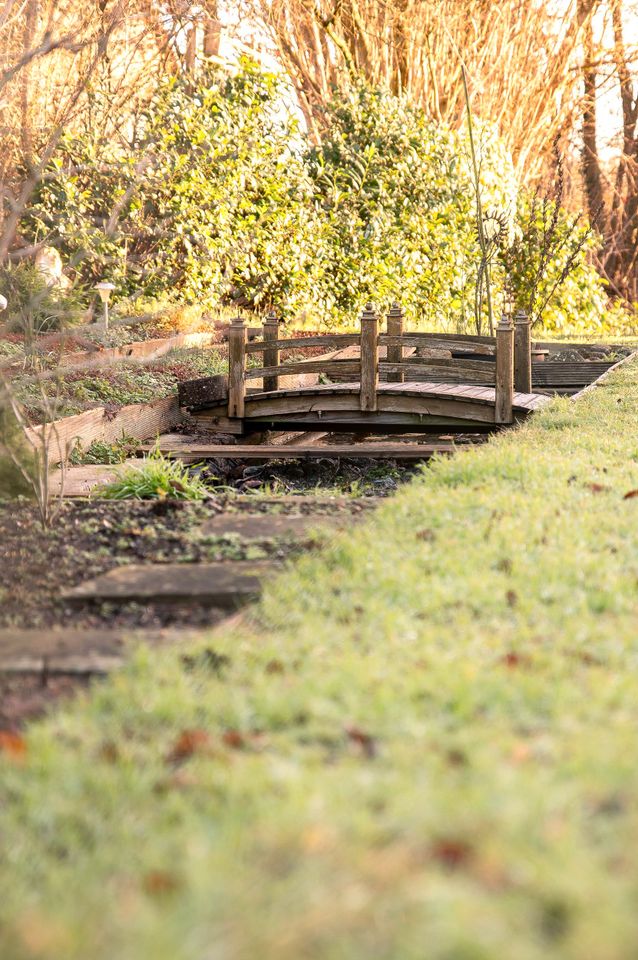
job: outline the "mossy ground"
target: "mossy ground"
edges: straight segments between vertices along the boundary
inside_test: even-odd
[[[427,469],[359,527],[341,535],[324,551],[301,558],[270,586],[247,626],[202,639],[199,651],[140,652],[132,665],[65,711],[33,729],[25,742],[7,742],[0,780],[0,953],[5,959],[199,960],[203,957],[345,960],[583,960],[630,960],[638,951],[636,844],[638,837],[638,497],[626,496],[638,488],[638,366],[634,361],[576,404],[559,399],[524,427]]]

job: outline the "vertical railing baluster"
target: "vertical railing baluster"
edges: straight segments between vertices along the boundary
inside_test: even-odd
[[[404,315],[402,309],[398,303],[394,302],[391,307],[387,315],[387,330],[388,336],[395,337],[402,337],[403,333]],[[387,359],[388,363],[400,363],[403,359],[403,347],[400,345],[388,345],[387,350]],[[388,382],[404,382],[404,370],[394,372],[388,372]]]
[[[526,393],[532,393],[531,331],[530,319],[524,311],[518,311],[515,316],[514,325],[514,387],[517,392]]]
[[[367,303],[361,317],[360,362],[360,410],[365,411],[376,411],[378,407],[377,400],[378,372],[378,318],[371,303]]]
[[[237,318],[231,322],[229,327],[228,344],[229,385],[228,392],[228,418],[240,418],[244,416],[245,394],[246,386],[245,373],[247,330],[243,318]]]
[[[280,320],[275,312],[271,311],[264,320],[263,325],[263,338],[264,342],[279,340],[279,326]],[[278,348],[274,347],[269,347],[264,350],[263,357],[263,367],[278,367],[280,362],[280,352]],[[279,384],[279,379],[278,375],[268,376],[263,378],[263,391],[277,391]]]
[[[495,423],[500,424],[509,424],[513,422],[514,365],[514,330],[510,316],[503,314],[496,331],[496,365],[495,388]]]

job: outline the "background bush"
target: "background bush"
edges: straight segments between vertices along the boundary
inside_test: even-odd
[[[59,330],[79,322],[84,314],[83,293],[82,289],[65,289],[59,286],[49,286],[44,276],[31,262],[22,261],[15,265],[0,266],[0,291],[8,301],[7,310],[0,315],[2,323],[10,332],[22,334],[27,338],[40,333]]]
[[[87,285],[105,277],[117,283],[117,296],[167,298],[203,306],[222,302],[264,311],[274,306],[301,323],[352,326],[363,303],[370,298],[384,308],[394,299],[401,299],[413,324],[456,330],[474,329],[474,294],[480,253],[477,239],[475,195],[464,134],[434,123],[405,100],[361,84],[327,107],[322,143],[312,145],[283,107],[281,82],[245,59],[234,76],[209,66],[197,77],[175,77],[161,84],[127,145],[84,138],[64,141],[41,186],[23,232],[32,239],[56,243],[77,278]],[[539,254],[538,235],[527,198],[518,195],[511,159],[490,125],[476,122],[483,211],[499,216],[506,243],[528,236],[529,242],[515,244],[517,261],[507,265],[515,298],[519,301],[536,269]],[[607,322],[605,289],[583,248],[573,272],[543,315],[546,329],[559,332],[601,331]],[[505,278],[506,255],[493,263],[494,297],[498,311]],[[558,253],[548,273],[560,273],[563,264]]]

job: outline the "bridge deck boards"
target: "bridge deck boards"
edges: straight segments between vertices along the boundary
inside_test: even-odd
[[[407,382],[403,383],[379,383],[378,394],[387,396],[404,395],[427,398],[433,398],[440,396],[461,401],[493,405],[495,400],[495,391],[493,387],[474,385],[431,382]],[[345,396],[359,394],[359,383],[345,383],[343,384],[322,384],[294,390],[281,390],[251,394],[247,399],[252,405],[263,401],[286,397],[337,396],[341,395]],[[533,410],[548,402],[548,397],[538,394],[514,393],[514,407],[521,410]]]

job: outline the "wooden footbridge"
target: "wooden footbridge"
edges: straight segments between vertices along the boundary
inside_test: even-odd
[[[404,332],[403,312],[395,304],[387,316],[387,333],[380,332],[380,319],[369,304],[361,315],[359,334],[332,334],[281,338],[279,320],[271,314],[265,321],[258,337],[249,341],[247,325],[239,318],[228,327],[228,375],[191,381],[181,386],[180,403],[211,430],[240,434],[249,429],[342,430],[361,429],[371,432],[439,429],[486,430],[516,422],[549,401],[547,396],[531,392],[532,349],[529,323],[526,318],[502,319],[493,338]],[[316,358],[300,360],[295,356],[305,349],[321,347],[327,352]],[[295,359],[282,359],[282,353],[293,354]]]

